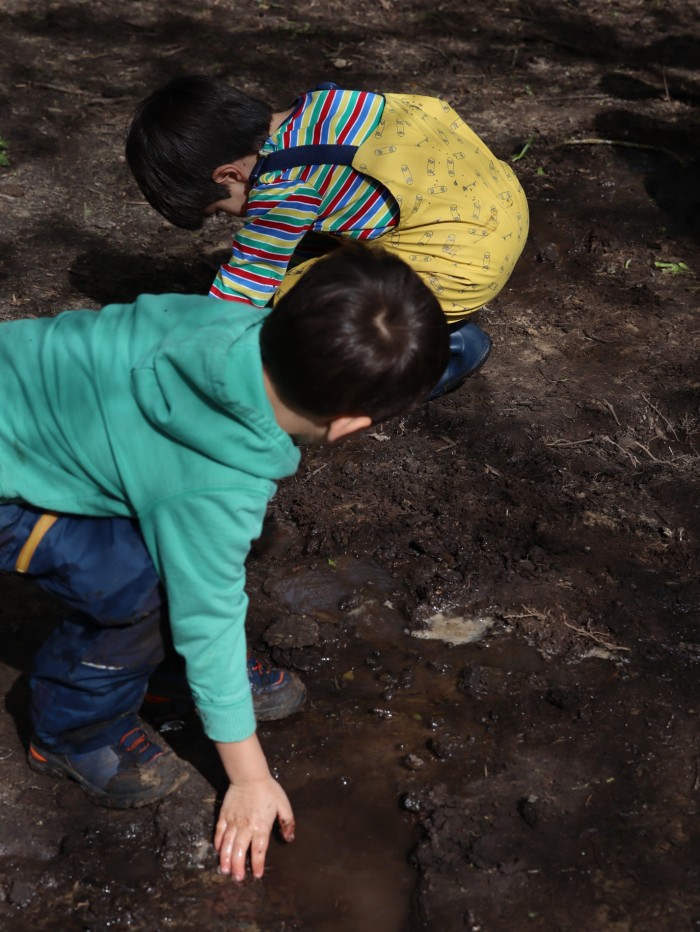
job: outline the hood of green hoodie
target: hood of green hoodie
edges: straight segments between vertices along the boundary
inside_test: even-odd
[[[189,318],[173,329],[131,373],[132,393],[145,418],[164,434],[213,460],[260,477],[274,480],[293,473],[298,466],[300,454],[290,437],[277,425],[264,385],[259,339],[264,313],[227,307],[217,317],[194,326]]]

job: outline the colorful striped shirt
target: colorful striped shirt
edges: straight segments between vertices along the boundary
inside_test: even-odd
[[[257,306],[266,306],[284,277],[291,258],[306,233],[311,231],[362,239],[373,239],[398,223],[399,207],[383,185],[348,166],[338,165],[310,165],[264,173],[249,194],[245,224],[234,236],[231,259],[219,271],[210,291],[212,297],[233,300],[245,300]],[[381,118],[385,98],[376,94],[335,89],[310,92],[298,99],[294,112],[266,142],[261,155],[289,147],[316,144],[361,145],[376,128]]]

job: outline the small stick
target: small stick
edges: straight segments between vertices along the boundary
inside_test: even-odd
[[[635,467],[639,465],[639,461],[636,457],[607,435],[603,435],[601,439],[613,445],[619,449],[623,453],[629,457]]]
[[[669,91],[668,80],[667,82],[666,72],[665,68],[662,68],[662,75],[664,86],[665,93],[665,97],[666,101],[670,103],[671,99]]]
[[[644,451],[650,458],[655,463],[673,468],[677,468],[676,464],[671,460],[663,460],[655,457],[645,445],[636,440],[629,441],[634,444]]]
[[[678,440],[679,439],[675,430],[672,425],[669,421],[662,413],[657,406],[653,404],[648,396],[641,394],[643,399],[659,416],[662,419],[673,435],[674,439]]]
[[[425,43],[421,43],[422,47],[430,50],[441,56],[444,61],[448,62],[449,58],[442,50],[434,46]]]
[[[555,102],[561,100],[561,101],[574,100],[601,99],[609,99],[610,95],[604,94],[583,94],[579,95],[546,96],[537,96],[535,99],[539,101],[550,101]]]
[[[55,91],[66,94],[81,96],[100,103],[107,103],[122,102],[129,99],[127,96],[111,97],[106,97],[101,94],[97,94],[84,90],[80,88],[44,82],[36,82],[34,86],[45,89]]]
[[[512,613],[504,614],[503,616],[507,621],[512,619],[516,620],[528,618],[536,618],[541,621],[549,620],[550,617],[548,613],[544,612],[540,612],[531,607],[523,605],[524,613]]]
[[[582,330],[584,336],[588,339],[594,342],[598,342],[602,344],[606,344],[617,345],[622,341],[616,340],[606,340],[589,334],[586,330]]]
[[[631,648],[624,647],[614,644],[606,639],[602,633],[588,630],[562,619],[564,625],[568,628],[583,636],[591,639],[597,643],[612,651],[625,651],[630,652]]]
[[[687,161],[686,159],[666,148],[648,144],[638,143],[630,141],[590,137],[591,138],[571,139],[565,140],[559,145],[605,145],[625,147],[642,149],[660,152],[667,155],[677,161],[681,164],[685,165]]]
[[[567,441],[562,439],[558,439],[551,441],[546,441],[544,445],[554,447],[571,447],[583,444],[591,443],[595,441],[595,438],[588,438],[576,441]]]
[[[611,403],[607,399],[602,399],[603,403],[611,412],[614,419],[618,426],[622,426]]]
[[[439,436],[441,440],[445,441],[445,445],[438,448],[435,452],[437,453],[442,452],[456,445],[458,441],[452,440],[446,436],[440,435]]]
[[[330,464],[326,463],[319,467],[307,476],[305,480],[306,481],[308,482],[312,477],[324,469]]]

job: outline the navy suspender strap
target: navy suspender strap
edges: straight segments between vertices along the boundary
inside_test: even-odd
[[[249,183],[251,187],[255,186],[261,174],[274,171],[283,171],[291,168],[312,165],[332,164],[337,165],[351,165],[359,147],[352,145],[324,144],[311,144],[279,150],[258,159],[249,177]]]
[[[352,145],[328,144],[312,144],[280,150],[258,159],[249,177],[249,184],[251,188],[255,186],[261,174],[274,171],[282,171],[292,168],[313,165],[351,165],[359,147]],[[314,91],[338,89],[338,85],[332,82],[322,82],[313,88]],[[297,97],[291,106],[296,105],[301,98]]]

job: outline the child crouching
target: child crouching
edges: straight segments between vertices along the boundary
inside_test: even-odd
[[[231,315],[229,307],[200,295],[143,295],[132,304],[107,306],[101,312],[71,311],[52,318],[13,321],[0,325],[0,383],[6,403],[0,413],[0,570],[22,573],[64,601],[72,610],[40,650],[31,676],[33,733],[29,750],[29,764],[40,772],[69,776],[102,804],[123,807],[148,804],[175,790],[184,778],[177,758],[144,729],[138,715],[148,680],[162,658],[160,625],[166,614],[176,649],[185,658],[187,678],[206,733],[214,741],[230,781],[214,836],[222,870],[242,880],[249,849],[254,874],[261,877],[271,828],[278,818],[285,838],[293,839],[294,815],[282,787],[272,778],[255,732],[253,701],[247,674],[245,560],[278,480],[296,472],[300,456],[296,441],[332,442],[402,411],[424,398],[447,363],[448,331],[436,299],[404,263],[378,249],[339,249],[319,263],[270,311]]]
[[[491,348],[490,338],[469,317],[504,288],[524,247],[528,231],[527,200],[511,167],[497,158],[448,103],[435,98],[410,94],[378,94],[323,85],[298,97],[287,110],[279,111],[221,81],[198,75],[174,78],[139,105],[128,133],[126,153],[132,172],[148,201],[171,222],[187,229],[197,229],[208,215],[219,212],[244,217],[244,225],[234,234],[231,258],[220,269],[210,290],[213,297],[263,306],[289,289],[316,259],[308,253],[329,248],[343,240],[376,241],[408,263],[438,298],[452,331],[450,362],[432,392],[432,398],[452,390],[483,364]]]

